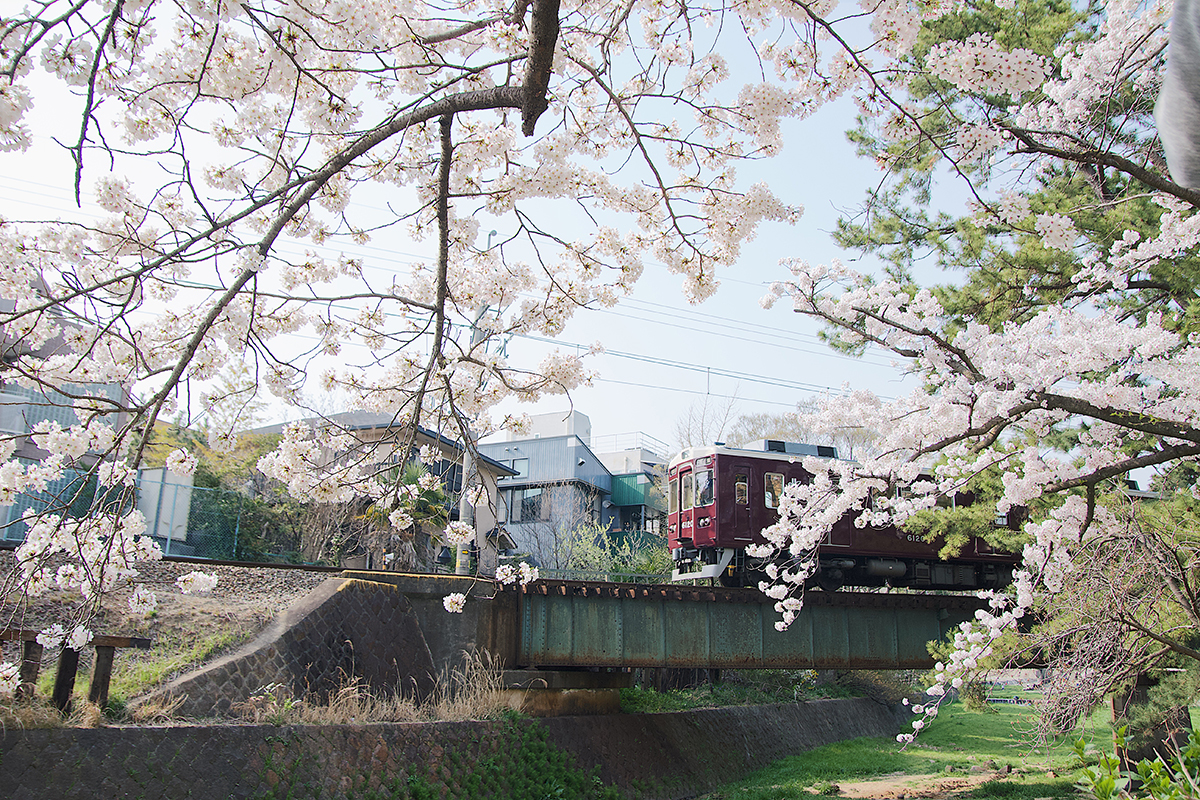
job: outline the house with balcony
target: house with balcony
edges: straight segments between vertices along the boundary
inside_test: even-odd
[[[534,416],[529,430],[519,436],[509,434],[478,445],[480,453],[511,469],[514,474],[499,478],[496,522],[511,538],[518,552],[529,554],[540,566],[562,570],[570,560],[573,535],[580,530],[616,538],[643,532],[656,534],[665,515],[665,501],[657,490],[657,468],[666,459],[651,449],[651,443],[665,453],[667,446],[642,434],[602,439],[605,447],[615,448],[610,452],[598,453],[591,445],[591,422],[584,413],[575,411]]]
[[[612,476],[613,489],[611,498],[616,530],[627,531],[642,531],[653,534],[666,534],[662,526],[665,520],[666,498],[662,488],[665,484],[667,459],[670,449],[665,443],[642,432],[636,432],[596,438],[598,456]]]

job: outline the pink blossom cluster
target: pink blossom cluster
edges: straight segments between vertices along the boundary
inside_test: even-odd
[[[181,448],[173,451],[168,456],[166,460],[166,466],[168,470],[177,475],[185,477],[192,476],[198,463],[197,457]]]
[[[475,536],[474,526],[469,523],[457,520],[450,523],[444,530],[443,535],[447,543],[453,547],[457,547],[465,544],[473,540]]]
[[[1096,112],[1115,91],[1124,91],[1127,84],[1137,91],[1152,91],[1161,83],[1162,58],[1173,0],[1154,0],[1148,3],[1137,0],[1114,0],[1106,4],[1095,36],[1071,38],[1063,42],[1057,53],[1061,65],[1056,76],[1042,87],[1046,99],[1019,109],[1017,123],[1028,127],[1077,134],[1089,130],[1094,123]]]
[[[919,717],[912,722],[913,733],[901,733],[895,738],[902,744],[909,744],[924,727],[937,716],[940,705],[948,695],[948,690],[960,689],[968,677],[977,670],[980,662],[992,654],[995,641],[1014,627],[1032,604],[1032,600],[1024,604],[1019,601],[1014,605],[1010,597],[987,590],[978,595],[989,602],[989,608],[977,610],[973,621],[963,622],[954,635],[952,651],[948,662],[936,662],[934,673],[934,683],[925,691],[931,700],[923,704],[912,705],[911,711]],[[1018,583],[1028,583],[1028,573],[1018,575]]]
[[[138,575],[134,565],[140,561],[161,559],[161,551],[149,536],[145,536],[146,525],[144,517],[136,509],[122,515],[96,515],[80,519],[71,519],[56,515],[40,514],[29,509],[24,517],[28,526],[25,539],[15,550],[16,561],[28,593],[40,594],[50,587],[51,580],[62,589],[76,591],[84,599],[95,598],[120,586]],[[51,559],[56,556],[68,558],[68,563],[52,568]]]
[[[968,123],[961,126],[958,130],[955,137],[955,145],[958,150],[960,159],[964,161],[986,160],[998,149],[1004,145],[1004,136],[1000,131],[990,126],[972,123]]]
[[[1015,226],[1019,225],[1030,216],[1031,212],[1029,201],[1025,195],[1011,191],[1002,193],[996,203],[997,213],[1001,220],[1010,225]]]
[[[92,641],[94,635],[82,625],[76,625],[68,634],[61,624],[56,623],[39,632],[36,638],[37,643],[49,650],[56,650],[62,647],[73,650],[78,651]]]
[[[332,460],[332,454],[341,451],[341,433],[334,428],[322,428],[315,431],[304,425],[288,425],[278,448],[259,459],[256,466],[260,472],[283,483],[293,497],[321,502],[343,502],[352,498],[355,493],[354,485],[360,478],[361,470],[353,469],[332,471],[327,469]]]
[[[510,564],[502,564],[497,567],[495,575],[496,581],[504,586],[515,583],[524,586],[539,579],[539,569],[522,560],[516,567]]]
[[[1024,93],[1040,86],[1047,76],[1047,65],[1042,57],[1031,51],[1019,48],[1009,51],[1002,48],[991,37],[977,32],[962,42],[944,42],[934,46],[926,59],[926,67],[931,73],[965,91],[978,91],[990,94],[1006,94],[1015,99]]]
[[[218,576],[214,573],[206,573],[198,570],[184,574],[176,579],[175,584],[182,594],[206,594],[212,591],[218,583]]]
[[[1042,213],[1035,217],[1035,228],[1042,238],[1043,245],[1048,249],[1070,250],[1078,235],[1073,222],[1069,217],[1059,214]]]
[[[20,685],[20,670],[19,665],[11,662],[0,662],[0,697],[14,695],[17,691]]]

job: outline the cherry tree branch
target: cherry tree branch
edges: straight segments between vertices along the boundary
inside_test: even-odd
[[[1098,150],[1072,150],[1052,146],[1039,141],[1028,131],[1010,124],[1001,123],[1000,127],[1015,137],[1022,145],[1018,152],[1039,154],[1058,158],[1068,162],[1087,165],[1112,167],[1129,175],[1151,188],[1174,196],[1200,208],[1200,191],[1183,187],[1165,178],[1161,175],[1145,168],[1114,152]]]
[[[70,150],[75,161],[75,171],[74,188],[76,204],[81,207],[81,186],[83,167],[83,150],[87,137],[87,130],[93,115],[95,104],[96,78],[110,38],[117,21],[120,17],[123,6],[123,0],[116,0],[106,22],[105,28],[97,44],[92,64],[88,74],[87,87],[83,112],[81,116],[81,128],[77,142]]]
[[[523,81],[524,95],[522,106],[522,133],[527,137],[533,135],[537,120],[548,107],[547,93],[553,65],[555,48],[559,32],[559,14],[560,0],[532,0],[532,8],[529,52]]]

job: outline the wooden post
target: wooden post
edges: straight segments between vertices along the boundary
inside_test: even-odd
[[[131,647],[149,650],[152,640],[137,637],[98,635],[91,641],[97,652],[95,668],[89,690],[89,699],[102,707],[107,702],[113,662],[116,648]],[[24,698],[33,696],[44,653],[44,647],[36,641],[38,633],[32,630],[0,628],[0,641],[12,641],[21,642],[23,646],[23,657],[19,673],[20,681],[18,696]],[[75,678],[78,672],[79,652],[63,647],[59,660],[52,700],[56,707],[64,713],[69,713]]]
[[[70,713],[71,697],[79,663],[79,652],[65,646],[60,653],[52,699],[53,704],[58,708],[61,713],[66,714]]]
[[[116,647],[99,645],[96,648],[96,660],[88,696],[89,701],[103,709],[107,701],[113,661]]]
[[[35,640],[31,639],[23,642],[23,656],[19,674],[20,680],[17,696],[21,699],[27,699],[33,697],[40,669],[43,652],[43,646]]]

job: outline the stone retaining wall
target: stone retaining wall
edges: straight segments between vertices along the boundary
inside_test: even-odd
[[[674,799],[695,796],[785,756],[850,737],[893,735],[900,725],[894,711],[866,698],[756,707],[735,707],[666,714],[620,715],[486,722],[307,727],[243,726],[14,730],[0,731],[0,787],[10,800],[81,800],[94,797],[215,800],[235,798],[332,798],[403,797],[411,779],[433,788],[439,797],[503,797],[495,791],[459,783],[457,777],[485,765],[504,764],[516,738],[533,732],[556,750],[564,751],[585,771],[596,769],[602,782],[622,788],[630,797]]]
[[[284,686],[292,697],[327,696],[349,679],[359,679],[370,689],[380,693],[398,691],[418,699],[428,695],[434,685],[436,669],[418,621],[407,598],[394,585],[335,577],[329,578],[286,609],[254,639],[235,652],[176,679],[136,702],[169,703],[172,697],[182,703],[173,709],[178,716],[202,718],[231,715],[232,710],[267,685]]]
[[[515,620],[515,613],[502,614],[500,609],[516,605],[515,592],[491,598],[474,597],[462,614],[448,614],[441,599],[452,591],[470,591],[474,578],[453,576],[409,576],[396,573],[345,573],[327,579],[285,609],[251,641],[234,652],[186,674],[134,702],[170,705],[172,700],[183,702],[173,709],[177,716],[199,718],[231,716],[236,707],[267,686],[284,686],[293,697],[325,696],[350,681],[358,681],[375,693],[385,695],[395,691],[420,700],[432,691],[439,675],[460,665],[466,652],[486,651],[511,664],[517,636],[501,619]]]

